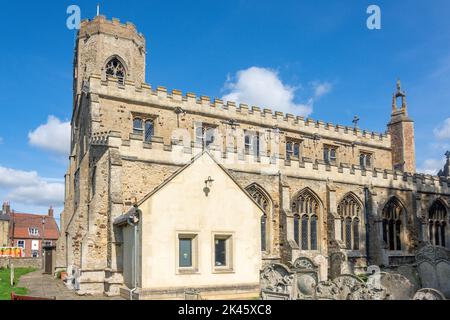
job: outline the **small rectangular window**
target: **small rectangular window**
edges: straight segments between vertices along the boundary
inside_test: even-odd
[[[216,139],[216,127],[212,125],[206,124],[198,124],[198,125],[195,130],[195,138],[196,144],[200,144],[203,148],[207,148],[211,145],[213,145]]]
[[[337,147],[331,146],[324,146],[323,150],[324,152],[324,161],[327,163],[335,163],[337,160]]]
[[[372,161],[373,155],[369,153],[362,152],[361,154],[360,152],[360,167],[364,169],[370,169],[372,166]]]
[[[179,266],[182,268],[189,268],[193,267],[192,261],[192,239],[190,238],[180,238],[179,243],[179,258],[180,256]]]
[[[225,239],[216,239],[215,242],[215,266],[218,267],[223,267],[227,265],[227,240]]]
[[[17,243],[18,248],[26,249],[25,248],[25,241],[23,240],[19,240]]]
[[[177,237],[177,255],[178,253],[177,262],[178,272],[183,273],[192,273],[197,272],[198,267],[197,266],[197,234],[179,234]]]
[[[228,235],[215,235],[214,238],[214,265],[216,271],[228,271],[232,270],[232,236]]]
[[[291,140],[287,140],[286,147],[286,159],[289,160],[294,159],[298,160],[300,157],[300,142]]]
[[[245,134],[245,154],[250,154],[254,156],[259,157],[260,155],[260,151],[261,143],[260,134],[257,132],[246,131]]]

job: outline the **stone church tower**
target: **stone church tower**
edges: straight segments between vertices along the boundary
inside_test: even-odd
[[[79,96],[83,89],[83,81],[88,79],[91,74],[102,74],[105,78],[108,73],[112,76],[116,75],[125,80],[133,82],[139,85],[145,82],[146,56],[146,42],[144,36],[137,31],[135,26],[131,23],[121,24],[118,19],[112,19],[112,22],[107,20],[104,16],[99,16],[91,21],[85,20],[81,24],[76,43],[74,62],[74,92],[75,96]],[[120,70],[116,68],[119,66],[116,61],[120,62]]]
[[[111,241],[113,234],[110,212],[122,213],[122,201],[113,199],[106,191],[111,181],[95,181],[96,171],[109,175],[112,171],[109,161],[104,159],[111,157],[110,153],[100,148],[93,148],[91,144],[92,137],[106,131],[113,130],[115,124],[102,119],[102,108],[99,95],[91,93],[90,77],[100,74],[102,83],[114,82],[117,87],[123,89],[127,86],[141,87],[145,81],[146,59],[146,41],[133,24],[128,22],[124,24],[117,19],[108,20],[103,16],[98,16],[91,20],[85,20],[81,22],[76,41],[74,56],[73,110],[71,140],[71,150],[69,167],[65,177],[66,185],[65,208],[61,218],[62,240],[58,245],[58,264],[67,266],[72,275],[83,273],[92,283],[83,286],[84,277],[74,284],[75,289],[111,292],[114,285],[123,282],[117,272],[120,267],[116,265],[114,241]]]
[[[388,125],[388,129],[391,136],[393,169],[415,174],[416,170],[415,149],[414,126],[414,121],[408,117],[407,110],[406,94],[401,89],[400,81],[397,82],[397,91],[393,97],[391,121]],[[401,98],[401,107],[399,110],[397,102]]]

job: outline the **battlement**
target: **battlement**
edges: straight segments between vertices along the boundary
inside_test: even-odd
[[[236,171],[270,175],[276,175],[280,172],[284,175],[290,177],[296,177],[308,179],[328,179],[334,182],[351,183],[363,186],[384,187],[405,190],[416,190],[422,192],[430,192],[450,195],[450,178],[434,176],[425,174],[412,174],[376,168],[367,170],[355,165],[343,163],[339,165],[330,165],[318,160],[314,161],[305,157],[300,160],[286,160],[282,154],[263,155],[259,157],[246,154],[242,151],[230,150],[223,152],[213,145],[210,151],[215,158],[229,170]],[[132,161],[137,161],[161,163],[176,165],[183,165],[187,163],[196,155],[202,152],[203,148],[193,143],[191,146],[187,147],[174,140],[170,145],[165,145],[163,139],[156,137],[149,143],[143,142],[141,138],[131,135],[129,140],[122,139],[119,132],[112,131],[95,135],[91,138],[92,145],[100,145],[119,149],[122,158]]]
[[[136,27],[132,22],[121,23],[119,18],[112,18],[112,20],[108,20],[105,16],[101,15],[96,17],[93,19],[86,19],[81,21],[78,36],[80,38],[92,35],[97,33],[101,33],[110,34],[117,37],[128,38],[145,43],[145,36],[141,33],[138,32]]]
[[[103,80],[100,75],[91,75],[90,80],[91,94],[97,94],[104,97],[114,99],[123,99],[140,104],[157,105],[167,109],[182,108],[185,112],[203,113],[222,118],[235,120],[242,123],[253,123],[262,127],[276,128],[288,132],[299,132],[309,135],[315,135],[319,140],[321,136],[339,141],[343,140],[348,143],[364,143],[379,148],[391,149],[391,142],[389,133],[379,133],[326,122],[283,113],[266,108],[262,108],[245,104],[237,104],[231,101],[225,102],[220,99],[188,93],[184,94],[178,90],[169,91],[164,87],[153,88],[148,84],[144,83],[140,84],[130,81],[120,84],[113,79]]]

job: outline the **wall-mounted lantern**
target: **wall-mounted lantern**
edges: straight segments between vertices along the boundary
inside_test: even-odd
[[[214,181],[211,177],[208,177],[207,181],[206,179],[205,182],[205,188],[203,190],[206,196],[207,198],[208,196],[211,191],[212,185]]]

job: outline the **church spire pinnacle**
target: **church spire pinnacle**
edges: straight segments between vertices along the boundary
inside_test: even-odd
[[[397,112],[398,110],[397,102],[398,98],[401,98],[402,102],[401,103],[401,113],[406,115],[407,111],[406,93],[402,90],[401,86],[401,82],[399,78],[397,81],[397,90],[393,97],[393,103],[392,105],[393,113]]]

